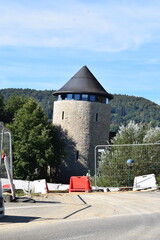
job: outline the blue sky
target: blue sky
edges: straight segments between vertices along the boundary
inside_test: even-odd
[[[63,86],[82,66],[86,65],[107,91],[113,94],[124,94],[146,98],[160,105],[160,0],[69,0],[4,0],[0,0],[0,88],[28,88],[40,90],[56,90]]]

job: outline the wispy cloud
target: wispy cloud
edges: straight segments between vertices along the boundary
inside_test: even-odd
[[[6,88],[13,87],[43,89],[58,89],[78,71],[82,66],[86,64],[108,92],[112,93],[142,96],[155,101],[159,104],[160,72],[159,68],[160,60],[160,0],[142,0],[138,1],[132,0],[61,0],[20,0],[0,0],[0,88]]]
[[[141,5],[137,5],[139,1],[92,1],[87,3],[82,1],[62,1],[62,5],[59,9],[58,5],[60,4],[58,0],[56,4],[51,4],[50,0],[45,1],[46,5],[50,3],[50,10],[44,7],[36,1],[37,5],[32,8],[32,4],[25,4],[25,1],[15,1],[15,5],[11,0],[1,2],[0,13],[0,45],[21,46],[33,46],[56,47],[62,48],[67,47],[78,49],[87,49],[93,51],[121,51],[127,49],[134,49],[147,42],[160,40],[160,3],[153,0],[151,6],[149,5],[149,1],[141,1]]]

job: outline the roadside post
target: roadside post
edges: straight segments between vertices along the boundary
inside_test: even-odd
[[[128,170],[128,187],[130,187],[131,183],[130,185],[131,179],[131,172],[134,162],[134,160],[133,159],[129,159],[127,160]]]
[[[3,142],[4,126],[3,122],[0,122],[0,217],[3,217],[4,215],[4,204],[2,192],[1,176],[1,172],[2,156],[2,152]]]
[[[102,154],[103,153],[105,152],[105,147],[108,145],[97,145],[95,148],[94,152],[94,156],[95,170],[94,179],[95,185],[96,190],[97,188],[97,152]]]

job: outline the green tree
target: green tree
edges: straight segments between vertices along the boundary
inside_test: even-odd
[[[138,124],[132,121],[125,126],[123,124],[115,137],[112,142],[114,147],[109,147],[104,154],[100,163],[99,170],[99,180],[100,184],[108,186],[127,186],[127,181],[128,167],[126,163],[127,159],[131,159],[135,160],[135,163],[132,172],[133,173],[132,178],[132,182],[134,176],[138,176],[141,175],[154,173],[158,177],[160,174],[159,166],[160,164],[159,160],[160,150],[160,145],[140,145],[146,143],[151,143],[160,142],[160,128],[155,128],[155,129],[148,125],[142,123]]]
[[[5,101],[4,112],[4,118],[5,116],[4,122],[7,123],[11,123],[13,120],[14,116],[18,111],[18,110],[22,108],[22,107],[29,99],[29,98],[22,96],[24,97],[20,96],[12,95]]]
[[[151,123],[153,127],[160,126],[159,120],[160,116],[160,107],[159,105],[144,98],[124,95],[114,95],[114,99],[110,101],[111,109],[111,125],[110,127],[111,131],[115,131],[118,132],[119,127],[121,124],[125,125],[129,123],[131,119],[135,121],[135,123],[144,123],[148,124]]]
[[[160,127],[155,127],[157,128],[152,128],[148,130],[144,138],[144,143],[160,143]]]
[[[53,94],[54,90],[43,90],[45,91],[30,89],[23,89],[10,88],[6,89],[0,89],[0,94],[2,94],[3,95],[5,100],[7,100],[12,96],[20,97],[25,98],[33,98],[37,101],[36,102],[40,104],[45,112],[48,116],[49,119],[52,119],[53,105],[53,101],[58,97],[53,96]]]
[[[0,94],[0,121],[4,121],[4,99],[3,95]]]
[[[126,125],[121,125],[119,130],[112,142],[114,144],[132,144],[143,143],[143,139],[149,127],[149,126],[143,123],[138,123],[140,124],[133,122],[135,121],[131,121],[125,126]]]
[[[59,139],[58,134],[55,127],[48,124],[47,116],[39,105],[33,99],[29,99],[17,113],[14,118],[13,124],[8,125],[11,129],[13,137],[13,155],[14,173],[14,177],[18,179],[25,179],[32,180],[42,178],[52,181],[55,179],[54,172],[56,168],[60,162],[63,155],[63,142]]]
[[[149,124],[150,122],[153,127],[159,126],[160,128],[160,105],[159,105],[144,98],[124,95],[119,95],[115,94],[113,100],[110,101],[111,109],[111,120],[110,131],[113,132],[118,132],[120,124],[126,125],[127,124],[132,120],[134,120],[136,124],[137,123],[144,123]],[[35,99],[42,107],[48,116],[49,119],[52,119],[53,106],[53,102],[58,98],[52,94],[55,90],[47,90],[43,91],[31,89],[21,89],[9,88],[7,89],[0,89],[0,94],[2,94],[3,95],[5,100],[9,98],[9,97],[13,95],[16,96],[22,96],[31,97]]]

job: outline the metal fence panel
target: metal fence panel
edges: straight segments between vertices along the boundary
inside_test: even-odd
[[[151,174],[155,174],[158,183],[159,185],[160,179],[160,143],[152,143],[148,144],[136,144],[114,145],[102,145],[96,146],[95,151],[95,185],[104,185],[104,184],[108,187],[121,187],[128,186],[128,178],[130,177],[131,184],[133,184],[134,177],[144,175]],[[133,159],[134,161],[133,167],[127,167],[127,159]],[[103,153],[98,150],[100,149],[104,149]]]

